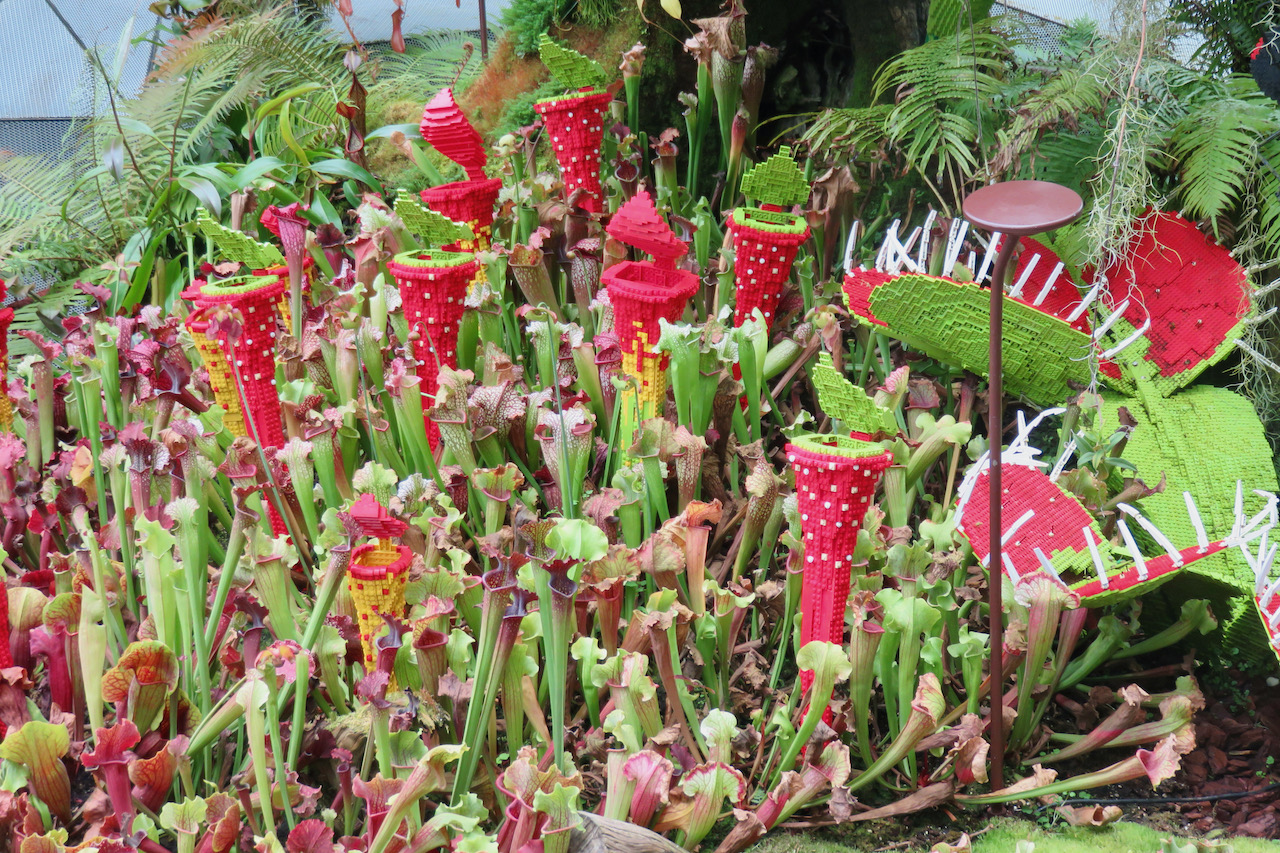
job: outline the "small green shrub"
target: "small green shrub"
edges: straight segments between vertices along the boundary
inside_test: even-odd
[[[559,0],[514,0],[503,13],[503,24],[513,36],[515,53],[521,57],[537,53],[539,37],[547,32],[556,19],[559,9]]]
[[[497,133],[499,135],[533,123],[538,118],[533,106],[537,101],[557,94],[560,90],[554,82],[546,81],[534,90],[521,93],[510,100],[498,124]]]
[[[618,0],[577,0],[575,15],[577,20],[589,26],[596,27],[604,27],[614,22],[618,14]]]

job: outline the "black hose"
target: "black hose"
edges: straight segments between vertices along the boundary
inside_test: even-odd
[[[1065,800],[1060,804],[1070,806],[1105,805],[1139,805],[1182,804],[1241,799],[1273,791],[1280,790],[1280,783],[1274,783],[1256,790],[1226,793],[1216,795],[1179,797],[1153,798],[1081,799]]]

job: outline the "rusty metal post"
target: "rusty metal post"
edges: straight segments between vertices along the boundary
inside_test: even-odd
[[[976,226],[1004,235],[990,280],[988,431],[989,451],[989,505],[990,521],[988,601],[990,630],[990,729],[992,764],[990,778],[993,791],[1004,787],[1004,766],[1006,746],[1003,718],[1004,700],[1003,611],[1002,580],[1004,575],[1002,551],[1003,528],[1001,519],[1002,489],[1001,479],[1003,418],[1002,345],[1004,288],[1009,262],[1023,237],[1058,228],[1078,218],[1083,206],[1080,196],[1068,188],[1044,181],[1008,181],[981,188],[967,196],[963,203],[963,215]]]

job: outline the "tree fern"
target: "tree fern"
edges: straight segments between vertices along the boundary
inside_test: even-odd
[[[1019,171],[1006,176],[1049,181],[1067,186],[1083,195],[1087,195],[1089,181],[1096,175],[1098,159],[1106,128],[1101,118],[1084,115],[1068,124],[1061,124],[1045,132],[1024,152]]]
[[[1021,161],[1041,134],[1065,124],[1069,126],[1078,126],[1082,120],[1101,115],[1110,93],[1110,83],[1100,76],[1079,68],[1065,67],[1023,98],[1010,125],[998,134],[999,145],[991,161],[990,170],[993,177],[1002,175]]]
[[[380,58],[376,79],[369,87],[368,103],[370,112],[375,115],[380,114],[389,104],[405,100],[425,100],[432,93],[452,84],[460,88],[478,74],[482,66],[471,35],[463,31],[441,31],[415,36],[411,39],[404,54],[391,53]]]

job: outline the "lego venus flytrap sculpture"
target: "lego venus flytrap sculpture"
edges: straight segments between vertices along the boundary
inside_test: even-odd
[[[799,247],[809,237],[810,229],[803,218],[786,210],[807,200],[811,188],[785,145],[779,152],[750,170],[743,179],[741,188],[744,195],[759,201],[760,207],[738,207],[730,213],[727,224],[734,238],[736,298],[734,326],[740,326],[751,317],[755,308],[760,310],[767,328],[771,328],[783,288],[789,277]]]
[[[615,329],[622,352],[622,371],[637,380],[637,387],[626,392],[618,403],[623,406],[621,439],[628,443],[638,422],[663,415],[666,398],[668,354],[654,351],[660,335],[660,319],[672,323],[680,319],[689,301],[699,288],[699,280],[695,274],[677,268],[677,263],[687,250],[658,214],[648,193],[641,191],[618,209],[605,230],[616,239],[653,256],[654,261],[626,261],[613,265],[601,274],[614,311]]]
[[[1189,539],[1194,533],[1183,510],[1181,493],[1185,491],[1199,504],[1204,528],[1210,537],[1227,537],[1235,525],[1237,513],[1232,497],[1238,480],[1244,483],[1244,512],[1257,513],[1266,503],[1259,495],[1278,490],[1271,450],[1251,402],[1230,389],[1195,383],[1204,370],[1241,346],[1253,312],[1249,279],[1237,260],[1189,221],[1169,212],[1150,212],[1135,223],[1135,235],[1126,256],[1100,274],[1084,271],[1119,314],[1109,334],[1131,343],[1120,356],[1101,366],[1102,378],[1114,390],[1103,393],[1103,423],[1118,425],[1120,407],[1126,408],[1138,423],[1125,446],[1125,457],[1151,478],[1164,474],[1170,488],[1144,500],[1144,508],[1159,527]],[[1255,571],[1244,555],[1232,550],[1197,563],[1167,587],[1168,614],[1159,612],[1159,599],[1147,600],[1147,622],[1156,623],[1176,613],[1178,600],[1198,596],[1212,600],[1225,643],[1263,659],[1267,634],[1261,630],[1252,604]]]
[[[1040,575],[1051,578],[1075,593],[1086,607],[1103,606],[1146,593],[1177,575],[1184,567],[1234,547],[1244,548],[1266,536],[1275,523],[1276,498],[1268,494],[1264,509],[1249,517],[1243,507],[1243,486],[1237,487],[1235,520],[1229,535],[1220,540],[1210,540],[1190,492],[1177,495],[1189,527],[1194,531],[1195,544],[1181,548],[1136,508],[1121,501],[1115,525],[1119,542],[1108,541],[1098,523],[1075,496],[1056,483],[1069,454],[1064,454],[1058,467],[1045,474],[1046,463],[1038,459],[1041,451],[1029,445],[1029,435],[1044,419],[1064,413],[1063,409],[1048,409],[1028,423],[1020,423],[1018,434],[1002,453],[1003,508],[999,536],[1002,546],[999,556],[1002,572],[1016,584]],[[968,539],[981,565],[991,566],[992,519],[989,511],[990,453],[986,453],[972,467],[958,489],[957,530]],[[1163,553],[1146,556],[1139,544],[1140,537]]]
[[[786,446],[787,459],[794,471],[804,550],[801,596],[801,647],[814,639],[844,645],[845,611],[849,594],[854,552],[861,523],[884,471],[892,462],[893,456],[878,444],[840,436],[810,436],[796,438]],[[802,687],[807,690],[813,677],[812,672],[802,672]]]
[[[472,229],[474,237],[461,239],[443,248],[465,252],[477,252],[489,249],[495,205],[501,188],[501,180],[486,178],[484,170],[487,163],[487,155],[482,139],[455,101],[452,89],[444,88],[426,104],[420,123],[423,139],[465,171],[467,179],[425,189],[419,193],[427,207],[452,221],[465,224]],[[477,267],[475,281],[484,276],[483,268]]]
[[[1175,212],[1147,212],[1134,225],[1134,236],[1127,250],[1102,272],[1087,266],[1080,271],[1080,287],[1061,274],[1063,263],[1050,249],[1025,239],[1009,295],[1023,297],[1061,316],[1090,334],[1101,380],[1115,390],[1102,391],[1102,426],[1119,426],[1122,406],[1138,421],[1126,443],[1124,456],[1150,478],[1164,475],[1170,487],[1145,499],[1143,508],[1153,522],[1173,536],[1188,540],[1199,533],[1186,509],[1185,498],[1197,504],[1196,519],[1210,538],[1229,538],[1240,514],[1232,498],[1238,481],[1245,483],[1243,512],[1257,513],[1277,486],[1269,445],[1250,401],[1228,389],[1192,383],[1208,367],[1229,355],[1235,347],[1249,348],[1241,339],[1252,322],[1251,288],[1244,270],[1227,251]],[[1160,594],[1144,599],[1145,623],[1154,627],[1176,618],[1180,602],[1192,597],[1211,600],[1224,642],[1249,654],[1265,656],[1265,638],[1249,600],[1255,573],[1244,555],[1225,548],[1196,561],[1186,572],[1177,572]],[[1106,303],[1108,313],[1090,330],[1086,308]],[[1203,442],[1203,435],[1230,436],[1228,441]]]
[[[1246,273],[1229,253],[1177,214],[1151,212],[1136,222],[1131,248],[1102,273],[1085,267],[1077,284],[1065,270],[1065,263],[1044,244],[1025,237],[1004,298],[1005,383],[1042,406],[1063,402],[1075,395],[1067,382],[1090,383],[1090,357],[1098,362],[1098,378],[1115,389],[1102,391],[1101,425],[1118,426],[1121,406],[1139,423],[1129,436],[1123,455],[1150,479],[1166,476],[1170,488],[1144,499],[1144,510],[1153,523],[1186,542],[1197,536],[1184,500],[1185,491],[1197,506],[1197,518],[1211,539],[1229,538],[1238,517],[1232,498],[1238,480],[1245,482],[1244,511],[1254,515],[1278,486],[1264,430],[1248,400],[1228,389],[1192,383],[1208,367],[1245,343],[1253,309]],[[901,240],[897,221],[888,228],[872,269],[848,267],[843,288],[851,314],[945,361],[982,373],[979,320],[987,310],[984,297],[968,279],[989,280],[996,253],[1009,243],[1002,233],[993,234],[982,257],[969,253],[966,267],[958,263],[968,224],[954,221],[942,248],[929,257],[931,217]],[[1176,619],[1178,601],[1208,597],[1218,618],[1223,641],[1247,653],[1265,655],[1265,639],[1250,601],[1255,574],[1244,556],[1229,548],[1202,555],[1187,571],[1161,577],[1169,586],[1144,600],[1147,625]],[[964,310],[941,316],[928,307],[910,310],[912,290],[962,293]],[[957,334],[956,326],[968,315],[973,334]],[[1203,435],[1230,436],[1228,441],[1204,442]]]
[[[410,333],[418,335],[413,351],[421,384],[424,412],[432,407],[438,387],[440,367],[456,368],[458,331],[468,287],[474,277],[477,265],[473,253],[432,248],[475,238],[470,228],[450,220],[402,195],[395,202],[395,210],[409,230],[417,234],[429,248],[398,254],[387,266],[399,285]],[[439,445],[439,429],[428,415],[426,421],[427,434],[432,450]]]
[[[889,227],[873,268],[848,269],[842,286],[848,308],[855,318],[944,363],[959,366],[985,376],[989,373],[991,296],[980,284],[990,282],[991,262],[1005,242],[1000,234],[993,235],[983,260],[970,259],[977,270],[973,281],[950,276],[959,269],[958,258],[969,223],[953,224],[939,265],[942,275],[931,275],[924,228],[915,229],[905,240],[898,239],[896,221]],[[1071,392],[1071,383],[1084,384],[1090,380],[1089,354],[1096,346],[1083,313],[1086,306],[1059,263],[1041,285],[1034,284],[1020,267],[1013,277],[1014,285],[1000,302],[1008,323],[1002,323],[1004,381],[1009,390],[1041,405],[1060,404]],[[1024,241],[1024,259],[1034,255]],[[911,256],[917,241],[921,241],[917,255]],[[1031,272],[1051,266],[1043,262]]]
[[[1252,552],[1245,544],[1241,546],[1242,553],[1254,574],[1254,586],[1252,598],[1268,639],[1268,645],[1280,661],[1280,573],[1276,569],[1275,559],[1280,548],[1280,544],[1270,544],[1266,536],[1261,538],[1257,553]]]
[[[350,515],[355,529],[362,535],[376,540],[353,548],[347,574],[347,585],[355,605],[366,670],[372,673],[376,667],[376,653],[373,640],[383,626],[383,617],[403,619],[406,607],[405,588],[413,554],[409,547],[392,542],[405,532],[407,524],[394,518],[370,494],[364,494],[352,505]]]
[[[541,38],[539,53],[557,83],[572,92],[565,95],[536,102],[533,107],[543,118],[554,154],[561,171],[566,197],[571,197],[575,191],[582,190],[578,205],[586,211],[597,213],[603,210],[603,196],[600,181],[600,147],[603,139],[604,113],[613,97],[600,87],[606,76],[599,64],[576,52],[557,44],[544,34]]]

